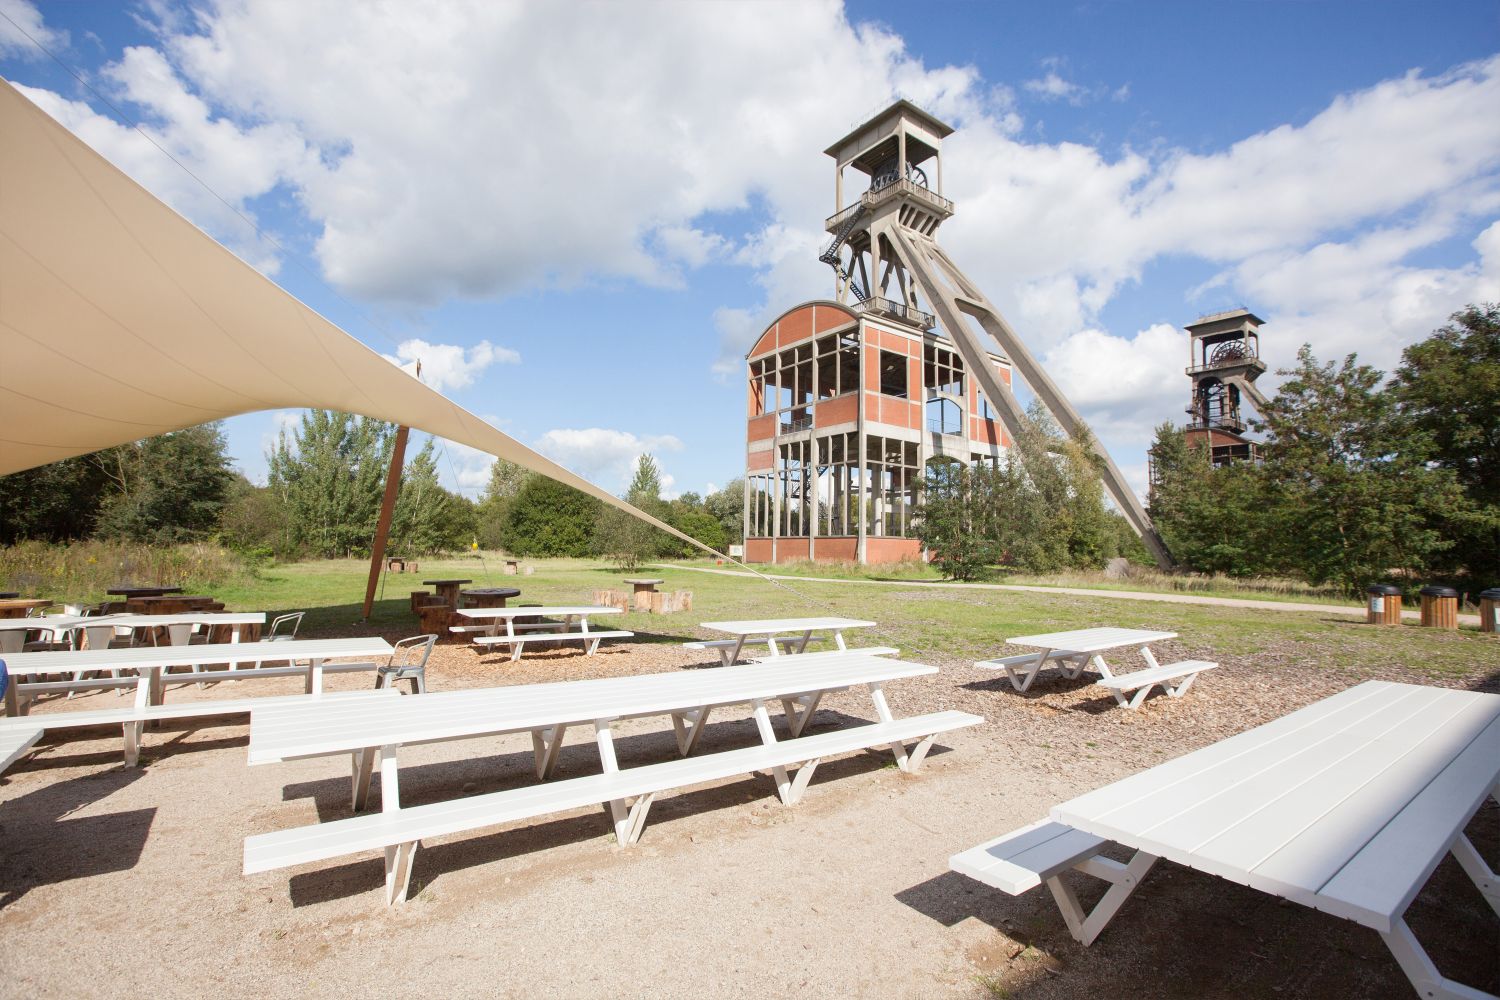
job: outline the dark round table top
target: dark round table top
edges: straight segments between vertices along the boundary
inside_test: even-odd
[[[430,579],[422,581],[424,585],[434,586],[459,585],[473,582],[472,579]]]
[[[490,588],[467,588],[460,591],[461,596],[474,597],[503,597],[507,598],[519,596],[521,592],[518,588],[496,587]]]
[[[128,597],[151,597],[182,593],[183,587],[143,587],[121,586],[106,591],[107,594]]]
[[[20,592],[0,592],[0,599],[20,598]]]

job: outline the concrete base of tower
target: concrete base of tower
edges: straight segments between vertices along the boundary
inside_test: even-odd
[[[745,561],[749,563],[786,563],[802,561],[825,562],[858,562],[858,539],[853,536],[824,536],[815,538],[797,537],[764,538],[748,537],[745,544]],[[920,542],[915,538],[867,537],[864,563],[869,564],[884,564],[924,558]]]

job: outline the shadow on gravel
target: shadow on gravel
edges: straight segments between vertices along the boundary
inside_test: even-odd
[[[130,869],[136,866],[157,811],[154,807],[81,817],[70,816],[141,779],[142,770],[118,768],[51,784],[0,804],[0,834],[5,850],[4,880],[0,888],[0,910],[15,902],[33,888]]]

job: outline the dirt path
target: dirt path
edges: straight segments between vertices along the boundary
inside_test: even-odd
[[[1287,612],[1311,612],[1363,617],[1366,612],[1363,606],[1350,606],[1216,597],[1196,595],[1080,588],[928,581],[849,579],[781,575],[665,564],[656,564],[662,567],[684,571],[782,581],[790,583],[806,582],[948,589],[965,589],[1026,592],[1044,594],[1062,594],[1124,600],[1206,605]],[[1461,624],[1476,626],[1480,624],[1478,615],[1460,614],[1457,618]],[[1403,610],[1403,620],[1420,620],[1420,611]]]

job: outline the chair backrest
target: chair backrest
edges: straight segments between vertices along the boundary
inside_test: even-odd
[[[273,620],[267,637],[278,637],[293,638],[296,634],[305,612],[297,612],[280,615]],[[282,631],[283,625],[287,626],[286,632]]]
[[[387,664],[387,669],[408,670],[420,670],[424,668],[438,637],[434,634],[426,634],[403,639],[394,644],[392,653]]]

